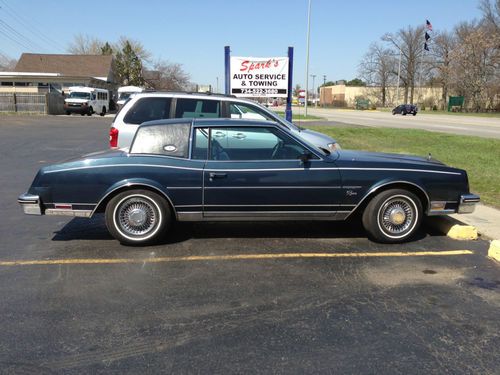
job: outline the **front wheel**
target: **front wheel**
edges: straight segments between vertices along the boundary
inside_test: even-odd
[[[107,205],[105,213],[106,225],[111,235],[125,245],[147,245],[157,242],[163,237],[170,226],[172,218],[171,210],[164,198],[155,193],[148,190],[129,190],[121,193],[112,198]]]
[[[420,200],[416,195],[409,191],[402,189],[392,189],[381,192],[372,199],[366,207],[363,213],[362,220],[364,227],[371,237],[377,241],[387,243],[397,243],[406,241],[412,237],[419,228],[422,220],[422,205]]]
[[[92,116],[92,115],[94,111],[93,112],[93,107],[89,107],[87,114],[88,116]]]

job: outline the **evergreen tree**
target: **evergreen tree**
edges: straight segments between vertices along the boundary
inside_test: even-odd
[[[122,50],[117,52],[115,58],[115,72],[123,85],[133,85],[140,86],[144,84],[144,79],[142,73],[142,64],[141,60],[134,51],[130,43],[127,41],[124,46]]]

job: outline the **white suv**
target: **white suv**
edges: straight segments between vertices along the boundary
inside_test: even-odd
[[[287,130],[303,138],[310,143],[331,152],[340,148],[336,141],[327,135],[307,129],[302,129],[284,119],[256,102],[225,95],[192,93],[160,92],[143,92],[135,95],[125,103],[115,117],[110,129],[109,138],[111,148],[124,148],[129,147],[139,125],[145,122],[156,120],[174,118],[237,118],[274,121]]]

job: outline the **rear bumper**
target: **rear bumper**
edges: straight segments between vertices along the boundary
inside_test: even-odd
[[[459,204],[457,212],[458,213],[462,214],[463,213],[470,213],[474,212],[474,211],[476,204],[480,202],[480,198],[478,195],[472,194],[463,194],[465,195],[461,195]]]
[[[42,215],[43,213],[41,204],[39,196],[25,193],[25,194],[20,195],[18,198],[18,203],[20,204],[22,208],[24,213],[30,215]]]

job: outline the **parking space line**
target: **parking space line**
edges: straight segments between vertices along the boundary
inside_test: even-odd
[[[70,265],[91,264],[132,264],[155,263],[178,262],[201,261],[218,261],[241,260],[285,259],[302,258],[351,258],[374,257],[413,257],[470,255],[475,252],[468,250],[450,250],[446,251],[431,251],[409,252],[364,252],[342,253],[306,253],[246,254],[193,256],[169,257],[131,258],[78,258],[60,259],[0,261],[0,266],[7,266],[54,265],[62,265],[66,264]]]

